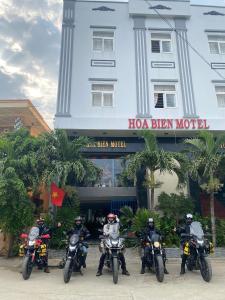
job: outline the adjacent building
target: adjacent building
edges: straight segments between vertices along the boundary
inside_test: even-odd
[[[51,130],[50,128],[39,112],[29,99],[22,99],[14,100],[11,99],[7,100],[0,100],[0,134],[17,130],[22,127],[28,129],[31,135],[35,137],[45,132],[50,132]],[[35,204],[37,208],[41,208],[42,210],[47,211],[49,203],[49,194],[46,189],[42,186],[41,191],[40,198],[35,198],[31,197]]]
[[[92,210],[97,208],[117,210],[120,206],[129,203],[135,206],[138,198],[144,206],[148,204],[145,202],[141,185],[136,188],[122,180],[120,175],[124,167],[123,156],[143,149],[143,141],[136,136],[140,129],[151,129],[157,134],[159,145],[167,150],[179,151],[181,147],[180,142],[184,137],[192,136],[199,130],[210,130],[214,132],[225,131],[225,7],[191,5],[189,0],[130,0],[126,2],[117,2],[64,0],[60,65],[57,107],[55,118],[55,128],[65,128],[70,136],[87,135],[93,137],[94,141],[85,151],[86,155],[104,170],[102,180],[93,187],[79,187],[79,193],[83,207]],[[170,192],[175,190],[175,178],[168,177],[158,193],[162,190]]]
[[[32,136],[37,136],[44,132],[50,132],[50,128],[41,115],[29,99],[19,99],[17,100],[0,100],[0,133],[5,132],[12,131],[23,127],[27,128]]]

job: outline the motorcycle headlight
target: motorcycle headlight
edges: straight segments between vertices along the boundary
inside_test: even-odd
[[[69,246],[69,250],[72,251],[74,251],[76,247],[77,246]]]
[[[30,246],[34,246],[35,242],[36,241],[29,241],[28,244]]]
[[[202,240],[197,240],[198,244],[202,246],[204,243],[204,241]]]
[[[116,246],[118,243],[118,241],[114,241],[112,240],[111,242],[113,246]]]
[[[154,242],[154,247],[159,248],[160,247],[160,243],[158,242]]]

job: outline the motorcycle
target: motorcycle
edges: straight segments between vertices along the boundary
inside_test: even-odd
[[[23,258],[22,269],[22,275],[24,280],[30,279],[29,278],[35,265],[40,269],[44,268],[45,263],[45,259],[47,254],[47,246],[44,240],[46,240],[50,239],[50,235],[46,234],[39,236],[39,228],[37,227],[32,227],[29,233],[29,234],[22,233],[20,237],[26,241],[23,244],[20,248],[20,254],[21,256],[23,252],[24,260]]]
[[[144,241],[145,255],[145,261],[148,268],[152,270],[156,275],[157,280],[161,283],[164,279],[164,273],[163,256],[161,244],[161,237],[158,233],[153,233],[151,237],[147,235],[146,241]]]
[[[196,270],[200,270],[203,279],[207,282],[211,281],[212,275],[212,268],[210,263],[207,258],[209,254],[213,253],[213,244],[211,243],[206,239],[205,238],[201,223],[196,221],[191,223],[190,230],[190,235],[184,234],[183,235],[183,236],[188,238],[188,241],[185,243],[184,248],[184,254],[188,255],[188,257],[186,263],[187,269],[190,271]]]
[[[112,271],[113,275],[113,280],[114,284],[117,284],[118,280],[118,274],[119,268],[121,264],[120,258],[120,254],[125,250],[124,239],[125,238],[120,238],[118,233],[112,233],[108,236],[106,237],[104,236],[99,238],[104,238],[103,242],[106,252],[105,265]]]
[[[79,237],[81,236],[78,234],[72,234],[69,240],[68,250],[67,251],[65,264],[63,273],[64,277],[64,282],[67,283],[69,282],[72,274],[74,272],[80,271],[83,261],[83,253],[82,249],[83,245],[83,237]]]

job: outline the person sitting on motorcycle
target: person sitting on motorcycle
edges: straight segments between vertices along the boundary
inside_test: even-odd
[[[151,240],[152,235],[155,233],[161,236],[161,235],[160,231],[156,228],[155,227],[154,219],[153,218],[149,218],[147,222],[147,226],[146,227],[141,234],[139,234],[142,243],[143,253],[142,258],[141,256],[142,264],[140,274],[144,274],[145,272],[146,262],[146,258],[148,249],[144,245],[147,240],[147,237],[150,237]],[[166,263],[166,253],[164,247],[162,250],[162,255],[164,267],[164,272],[165,274],[169,274],[169,272],[167,271],[165,263]]]
[[[180,234],[181,242],[180,240],[181,248],[183,252],[181,256],[182,257],[181,268],[180,274],[182,275],[185,274],[185,266],[188,255],[184,253],[185,242],[186,243],[188,239],[188,237],[182,237],[182,234],[186,234],[189,235],[190,233],[190,227],[193,221],[193,216],[191,213],[187,213],[185,217],[185,224],[184,226],[179,228],[175,228],[174,230],[179,236]]]
[[[110,233],[119,233],[120,225],[119,220],[117,216],[111,213],[107,215],[107,221],[108,223],[104,225],[103,230],[103,235],[106,237],[110,235]],[[106,255],[106,253],[104,252],[103,253],[100,258],[98,269],[96,276],[101,276],[102,274],[102,270],[103,268]],[[124,275],[130,275],[126,268],[126,264],[124,255],[122,254],[124,253],[120,253],[120,257],[122,273]],[[102,248],[104,247],[101,242],[100,247]],[[103,248],[102,250],[103,252],[105,250]]]
[[[60,227],[61,227],[61,223],[59,222],[56,227],[49,227],[45,224],[45,220],[44,219],[40,217],[40,218],[36,220],[36,225],[39,229],[39,236],[49,234],[51,239],[51,237],[52,237],[54,230]],[[46,253],[46,254],[47,255],[43,256],[44,268],[44,272],[46,273],[50,273],[50,271],[48,265],[48,247]],[[47,246],[48,240],[43,240],[43,241],[46,245],[47,248]]]
[[[81,239],[82,237],[82,240],[89,237],[90,235],[90,233],[87,228],[83,225],[83,221],[81,217],[79,216],[74,219],[74,227],[70,230],[67,233],[67,234],[69,237],[74,234],[78,234]],[[87,242],[83,241],[82,244],[82,250],[83,254],[82,259],[81,266],[83,266],[83,268],[86,268],[86,259],[88,250],[88,246]]]

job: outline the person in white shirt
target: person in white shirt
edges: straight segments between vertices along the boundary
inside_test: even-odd
[[[119,233],[120,225],[120,224],[119,220],[117,216],[111,213],[109,215],[108,213],[107,219],[108,223],[104,225],[103,230],[103,235],[106,237],[113,233]],[[100,258],[98,269],[96,276],[101,276],[102,274],[102,270],[104,265],[104,261],[106,256],[106,253],[102,250],[103,252]],[[122,274],[125,275],[129,276],[130,275],[126,268],[126,265],[125,258],[123,254],[124,253],[120,253],[120,258],[121,264]],[[104,247],[102,243],[100,244],[100,248],[102,248]]]

